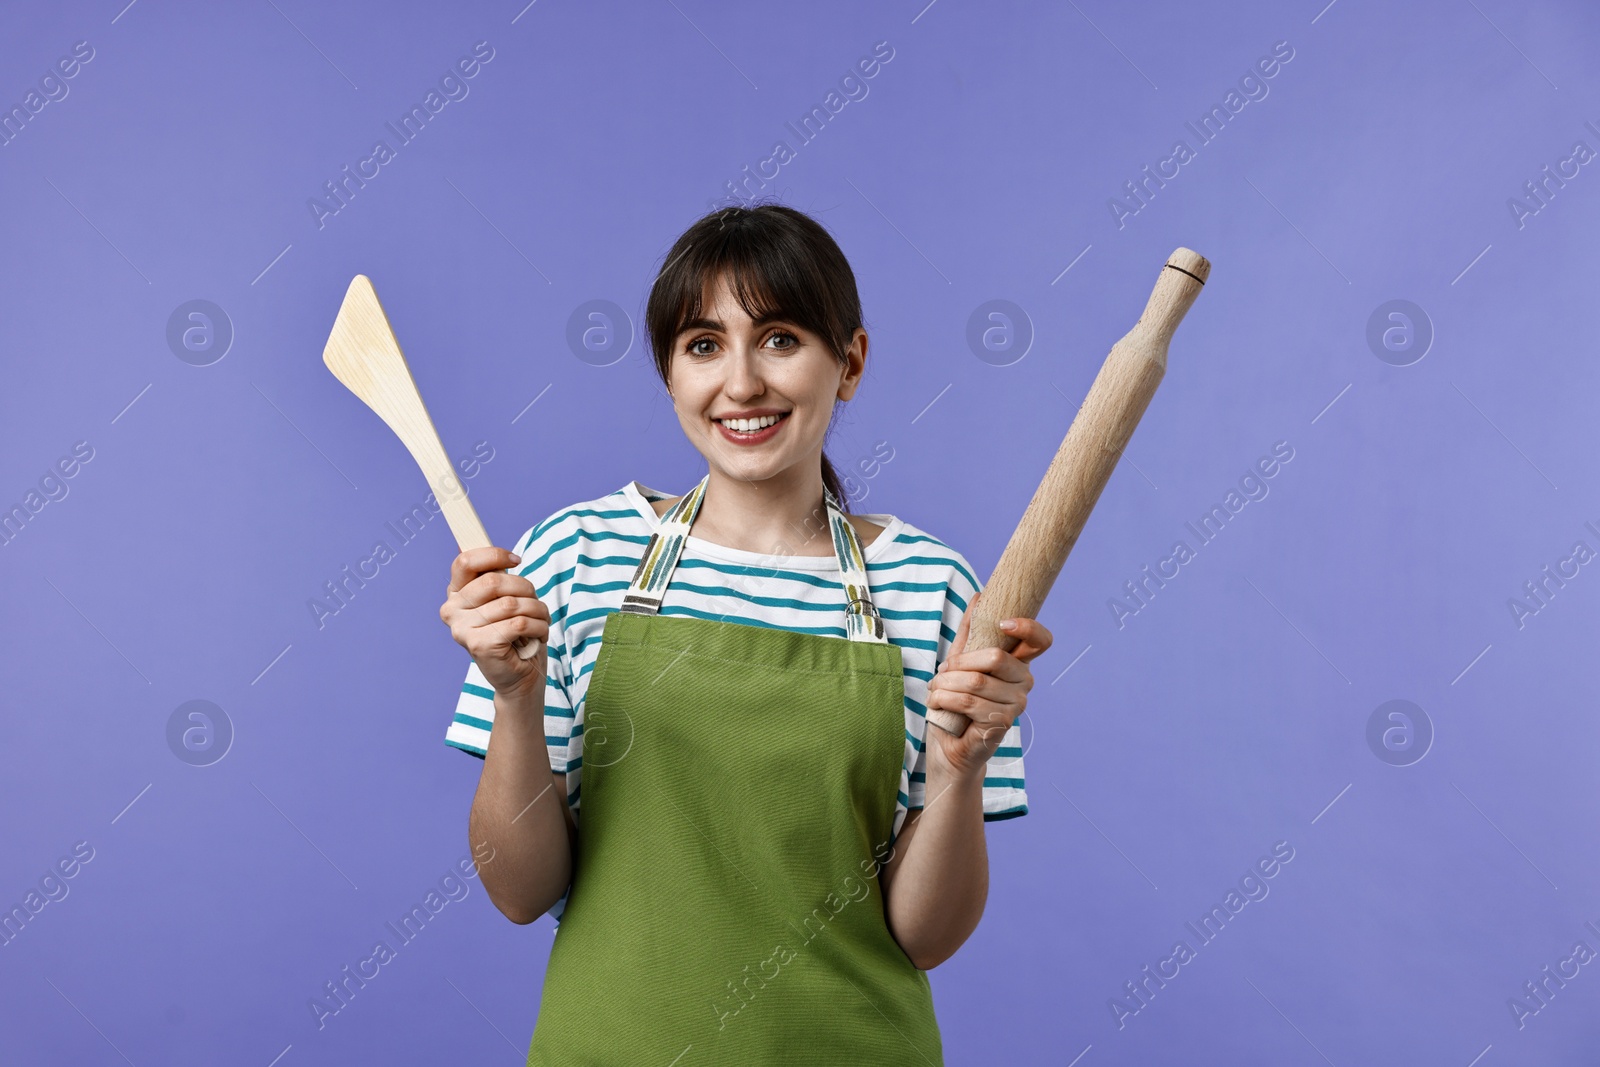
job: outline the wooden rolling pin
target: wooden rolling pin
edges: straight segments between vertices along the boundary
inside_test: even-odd
[[[1180,247],[1169,256],[1137,324],[1113,346],[987,584],[969,623],[965,651],[999,648],[1009,653],[1019,641],[997,627],[1004,618],[1035,618],[1164,374],[1170,339],[1210,275],[1210,262],[1192,250]],[[959,737],[971,721],[961,713],[929,708],[928,720]]]
[[[421,469],[461,550],[493,545],[445,451],[369,278],[357,274],[350,283],[325,347],[323,361],[330,371],[392,429],[405,445]],[[537,656],[543,641],[526,635],[512,643],[523,660]]]

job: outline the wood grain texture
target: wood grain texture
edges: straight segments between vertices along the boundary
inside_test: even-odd
[[[461,550],[493,545],[444,449],[370,279],[358,274],[351,281],[324,349],[323,361],[333,375],[382,419],[402,441],[422,471]],[[542,641],[526,636],[515,644],[521,658],[528,659],[538,654]]]
[[[1019,643],[996,625],[1005,618],[1035,618],[1166,371],[1169,341],[1210,275],[1210,262],[1190,249],[1180,247],[1167,259],[1137,325],[1114,344],[987,583],[969,622],[965,651],[998,648],[1009,652]],[[959,737],[971,721],[963,714],[930,707],[928,721]]]

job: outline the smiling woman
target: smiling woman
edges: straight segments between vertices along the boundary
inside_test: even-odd
[[[654,359],[684,433],[706,461],[706,475],[677,497],[631,481],[613,494],[572,504],[532,526],[511,551],[482,547],[458,555],[441,617],[473,658],[445,742],[486,760],[468,822],[472,841],[490,843],[499,858],[482,876],[489,898],[515,923],[559,917],[527,1063],[673,1063],[690,1050],[695,1064],[940,1064],[942,1046],[926,971],[949,958],[976,929],[988,893],[985,823],[1026,814],[1019,716],[1033,681],[1027,662],[1051,644],[1037,620],[1017,620],[1015,651],[963,650],[979,584],[965,558],[941,540],[892,514],[846,515],[842,483],[822,450],[837,406],[856,394],[869,349],[855,277],[839,246],[816,220],[780,204],[720,209],[694,223],[668,251],[645,308]],[[955,734],[926,728],[930,709],[983,717],[986,727]],[[525,636],[545,642],[539,657],[522,661],[512,646]]]

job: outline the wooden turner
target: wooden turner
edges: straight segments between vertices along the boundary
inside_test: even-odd
[[[404,443],[425,476],[461,550],[493,546],[442,445],[390,325],[368,277],[357,274],[349,286],[324,349],[323,361],[333,375],[382,419]],[[542,640],[526,635],[513,644],[522,660],[537,656]]]

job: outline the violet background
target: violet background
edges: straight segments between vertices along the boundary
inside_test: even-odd
[[[882,40],[895,56],[765,190],[827,224],[857,270],[873,344],[867,380],[828,444],[841,468],[888,440],[895,451],[855,510],[901,514],[959,549],[985,580],[1111,344],[1131,327],[1168,252],[1187,245],[1212,259],[1213,277],[1174,339],[1168,373],[1041,614],[1057,645],[1034,666],[1026,818],[990,825],[991,889],[985,921],[956,957],[931,973],[949,1064],[1579,1064],[1600,1039],[1600,966],[1588,965],[1519,1030],[1506,1001],[1600,928],[1595,654],[1600,582],[1588,565],[1519,629],[1506,602],[1600,523],[1594,286],[1600,171],[1588,164],[1520,229],[1506,202],[1581,139],[1600,150],[1599,11],[1579,2],[976,4],[478,3],[12,4],[0,42],[0,102],[10,108],[79,39],[96,55],[1,154],[0,503],[9,509],[79,439],[96,454],[0,553],[6,636],[0,906],[14,905],[77,840],[96,855],[0,954],[0,1060],[22,1064],[520,1063],[533,1027],[552,923],[508,924],[475,882],[319,1031],[308,1003],[466,854],[466,815],[481,764],[442,743],[468,657],[436,619],[455,545],[438,519],[319,631],[306,604],[428,491],[396,438],[322,367],[319,353],[351,275],[371,275],[451,454],[487,439],[496,455],[468,485],[492,536],[504,545],[557,508],[637,480],[680,493],[704,470],[659,391],[642,338],[610,366],[579,360],[565,341],[572,310],[600,298],[638,318],[654,270],[677,235]],[[320,230],[306,204],[480,39],[496,50],[469,87]],[[1120,1030],[1107,1005],[1280,839],[1296,854],[1255,901]],[[1295,458],[1121,630],[1106,604],[1280,440]],[[1295,57],[1120,230],[1106,203],[1281,40]],[[168,717],[194,698],[219,704],[236,733],[225,759],[195,768],[168,749]],[[167,318],[192,298],[220,304],[236,334],[224,359],[193,367],[167,346]],[[1395,367],[1368,348],[1368,316],[1397,297],[1421,305],[1436,334],[1424,359]],[[1419,763],[1389,766],[1365,740],[1373,709],[1400,697],[1422,707],[1436,736]],[[968,316],[992,298],[1019,304],[1035,335],[1025,358],[997,367],[968,348]]]

